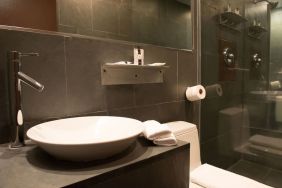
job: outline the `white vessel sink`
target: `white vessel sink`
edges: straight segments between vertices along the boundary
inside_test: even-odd
[[[73,161],[88,161],[106,158],[121,152],[130,146],[136,139],[143,130],[143,126],[140,121],[133,119],[120,117],[102,116],[92,116],[88,117],[82,117],[62,119],[48,122],[37,125],[28,130],[27,136],[39,146],[50,154],[61,159]]]

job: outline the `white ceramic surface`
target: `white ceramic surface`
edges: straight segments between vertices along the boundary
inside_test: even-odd
[[[142,122],[134,119],[120,117],[104,116],[92,116],[88,117],[82,117],[62,119],[48,122],[37,125],[29,129],[26,135],[39,146],[50,154],[58,158],[73,161],[88,161],[106,158],[121,152],[130,146],[136,139],[143,130]]]

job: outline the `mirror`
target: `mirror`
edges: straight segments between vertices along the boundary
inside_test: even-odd
[[[84,0],[82,1],[76,0],[0,0],[0,24],[5,25],[29,28],[67,33],[72,33],[90,36],[134,42],[150,44],[181,49],[192,49],[192,29],[191,6],[190,0]]]

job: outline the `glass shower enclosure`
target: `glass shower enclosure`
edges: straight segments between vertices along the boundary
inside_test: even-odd
[[[202,58],[201,83],[207,88],[207,98],[201,102],[201,120],[200,133],[202,161],[215,165],[275,187],[282,187],[282,0],[275,1],[257,0],[201,0],[201,35],[202,45],[201,50]]]

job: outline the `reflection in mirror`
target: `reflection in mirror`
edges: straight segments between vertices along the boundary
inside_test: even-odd
[[[53,31],[57,31],[56,1],[57,0],[0,0],[0,24],[3,25],[15,26],[29,28],[45,30]]]
[[[282,0],[280,0],[276,7],[271,10],[270,15],[270,63],[270,80],[281,80],[282,82],[282,58],[281,54],[282,44],[282,39],[281,35],[282,29],[282,18],[281,20],[282,12]]]
[[[190,0],[99,0],[85,0],[83,1],[71,0],[0,0],[0,24],[5,25],[22,27],[68,33],[72,33],[90,36],[136,42],[144,43],[175,48],[188,49],[192,49],[192,32],[191,9]]]

